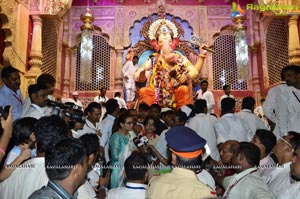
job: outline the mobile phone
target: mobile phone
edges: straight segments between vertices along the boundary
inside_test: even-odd
[[[10,106],[6,106],[4,107],[0,106],[0,113],[1,117],[4,117],[2,118],[7,119],[9,112]]]

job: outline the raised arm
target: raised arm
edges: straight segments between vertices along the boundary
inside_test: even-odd
[[[199,48],[200,53],[197,61],[195,65],[194,66],[195,68],[198,72],[200,75],[204,62],[204,61],[206,57],[207,51],[203,49],[204,45]]]
[[[1,162],[3,157],[5,156],[5,152],[8,144],[11,137],[12,133],[13,120],[12,107],[10,107],[8,116],[6,120],[0,115],[1,119],[1,125],[3,129],[3,133],[1,137],[0,138],[0,162]]]
[[[139,68],[137,70],[135,73],[134,78],[136,82],[144,82],[146,80],[145,77],[148,77],[150,72],[148,71],[150,70],[152,66],[151,65],[151,61],[150,59],[148,60]],[[142,74],[142,77],[141,75],[144,71],[145,73],[144,78]]]

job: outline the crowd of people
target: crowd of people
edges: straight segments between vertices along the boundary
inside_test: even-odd
[[[145,103],[140,103],[136,110],[122,107],[117,99],[107,97],[105,88],[101,89],[100,95],[85,108],[78,105],[78,93],[73,93],[74,99],[59,103],[53,99],[55,80],[49,73],[39,76],[36,83],[28,87],[28,98],[23,100],[20,90],[20,76],[18,70],[10,66],[3,69],[1,75],[4,84],[0,89],[1,122],[0,153],[1,168],[0,173],[0,199],[71,198],[87,199],[94,198],[211,198],[219,197],[226,198],[288,198],[292,199],[300,197],[300,121],[300,66],[291,65],[283,68],[281,74],[283,83],[270,89],[262,107],[255,108],[255,99],[249,95],[243,98],[241,111],[236,112],[234,98],[230,93],[230,86],[224,86],[224,94],[220,103],[221,114],[219,117],[211,112],[207,81],[201,83],[202,91],[198,91],[195,102],[176,109],[166,108],[154,103],[150,106]],[[198,97],[207,95],[208,99]]]

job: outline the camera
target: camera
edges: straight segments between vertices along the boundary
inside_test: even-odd
[[[48,99],[46,103],[47,105],[48,106],[52,108],[51,115],[60,115],[61,111],[62,110],[64,114],[68,117],[72,117],[71,116],[74,110],[80,110],[83,108],[79,106],[78,106],[71,102],[62,103],[60,102],[53,101]]]
[[[145,136],[140,136],[133,139],[133,141],[134,143],[145,158],[147,161],[147,162],[151,164],[153,162],[157,160],[157,156],[156,155],[148,144],[148,138]]]
[[[63,104],[59,102],[53,101],[48,99],[46,103],[46,105],[52,108],[51,113],[51,115],[55,115],[59,116],[60,114],[61,109],[63,108]]]
[[[86,116],[83,111],[75,109],[74,111],[73,109],[73,114],[71,115],[71,119],[76,122],[83,123],[85,122],[86,118]]]
[[[10,106],[9,105],[4,107],[0,106],[0,116],[4,118],[5,119],[7,119],[9,112]]]
[[[62,103],[63,107],[61,108],[65,109],[80,110],[82,109],[82,107],[77,105],[72,102],[67,102],[63,104]]]

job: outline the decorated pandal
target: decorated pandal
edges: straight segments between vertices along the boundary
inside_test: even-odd
[[[263,12],[245,9],[247,3],[262,5],[265,1],[240,0],[241,6],[233,13],[234,4],[226,2],[221,3],[215,0],[203,2],[183,0],[178,1],[160,0],[143,1],[135,0],[114,1],[106,0],[91,2],[89,8],[94,20],[92,26],[102,28],[91,33],[80,28],[85,22],[80,20],[81,15],[85,14],[87,9],[87,1],[80,0],[74,1],[61,0],[59,1],[2,1],[1,6],[2,29],[5,30],[3,60],[6,64],[10,63],[21,71],[21,91],[26,96],[28,85],[32,84],[41,73],[49,72],[56,77],[55,94],[57,98],[69,98],[74,90],[79,91],[79,96],[85,107],[99,92],[99,88],[104,87],[108,88],[107,96],[112,99],[115,92],[123,92],[122,67],[127,58],[128,49],[132,49],[130,53],[140,58],[139,67],[134,79],[144,86],[139,88],[139,95],[133,104],[144,102],[148,104],[157,103],[164,107],[176,108],[192,102],[192,84],[199,79],[206,79],[209,83],[209,88],[213,93],[216,102],[223,94],[222,87],[225,83],[231,85],[238,104],[240,105],[243,96],[253,96],[257,101],[266,96],[267,90],[280,81],[279,72],[284,65],[300,63],[299,38],[299,15],[283,15],[279,18],[268,16]],[[205,41],[201,43],[213,47],[214,53],[208,53],[206,59],[205,50],[200,50],[190,45],[192,35],[198,35]],[[240,12],[246,10],[246,19],[242,16],[233,22],[232,15]],[[89,53],[84,63],[84,53],[80,52],[83,48],[93,52],[93,57]],[[23,35],[32,35],[30,41],[25,40]],[[287,5],[289,1],[283,0],[280,4]],[[87,46],[78,47],[86,41]],[[150,54],[144,53],[148,50],[153,50]],[[83,40],[85,35],[90,40]],[[242,51],[244,56],[238,57]],[[32,23],[27,25],[31,19]],[[55,21],[55,17],[60,20]]]

